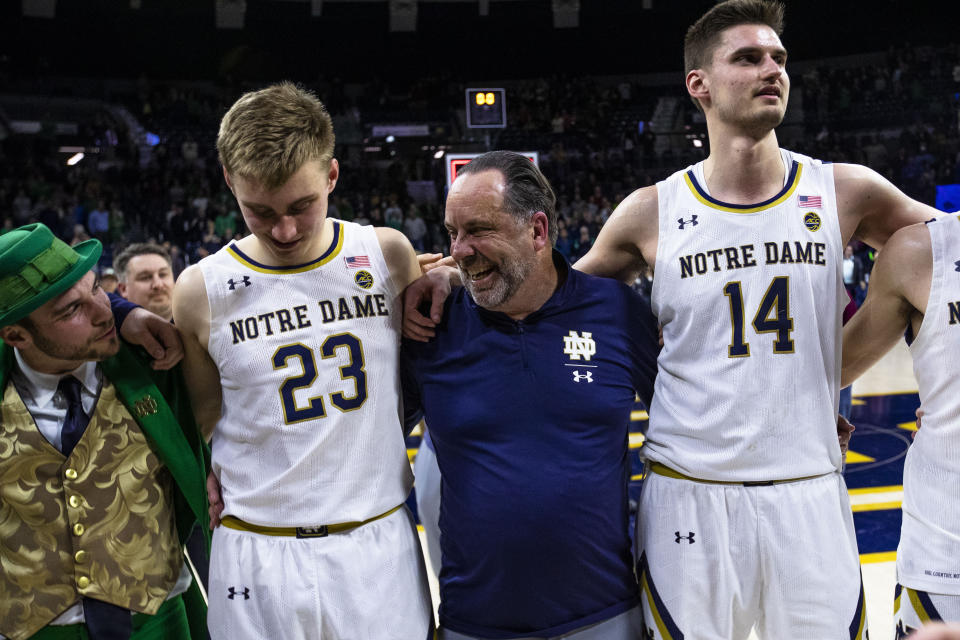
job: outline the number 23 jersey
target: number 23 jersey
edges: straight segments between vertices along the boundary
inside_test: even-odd
[[[269,526],[308,526],[366,520],[403,503],[413,482],[401,428],[398,364],[401,314],[394,286],[373,228],[330,219],[335,239],[319,258],[303,265],[279,268],[256,263],[233,243],[200,262],[212,315],[208,350],[221,375],[223,413],[212,438],[212,465],[222,484],[225,512],[251,523]]]
[[[661,352],[646,444],[646,456],[689,476],[716,481],[767,481],[819,475],[842,467],[836,432],[842,310],[846,302],[841,276],[842,248],[832,166],[801,155],[781,150],[788,179],[780,192],[763,203],[734,206],[711,197],[706,191],[701,162],[657,184],[659,205],[659,235],[651,304],[663,328],[664,347]]]

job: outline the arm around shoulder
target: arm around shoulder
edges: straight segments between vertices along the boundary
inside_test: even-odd
[[[929,220],[941,214],[938,210],[909,197],[877,172],[862,165],[848,164],[835,164],[834,175],[838,210],[844,244],[855,236],[875,248],[881,249],[893,233],[904,227]]]
[[[922,317],[925,310],[931,282],[932,262],[930,236],[924,224],[909,226],[893,234],[880,254],[871,276],[867,296],[863,305],[844,328],[841,386],[849,385],[882,357],[900,338],[913,318]]]
[[[185,355],[183,363],[183,371],[197,423],[208,440],[221,414],[221,389],[219,372],[207,350],[210,328],[210,312],[203,275],[198,266],[194,265],[185,270],[178,279],[174,289],[173,302],[174,319],[183,336]]]
[[[595,275],[614,278],[632,284],[644,264],[655,265],[659,222],[658,198],[656,185],[636,190],[620,203],[604,225],[589,252],[574,264],[576,269]]]

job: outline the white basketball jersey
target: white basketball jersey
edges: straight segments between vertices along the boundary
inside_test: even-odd
[[[787,181],[778,195],[756,205],[732,205],[715,200],[707,192],[701,162],[658,183],[659,234],[651,303],[663,328],[663,339],[646,443],[646,456],[689,476],[719,481],[764,481],[812,476],[838,470],[842,464],[836,431],[842,310],[846,301],[841,275],[842,245],[831,165],[783,150]]]
[[[929,298],[921,326],[910,348],[923,412],[922,425],[907,453],[904,470],[903,526],[897,561],[898,581],[905,586],[934,593],[960,595],[960,461],[960,370],[956,365],[960,347],[960,216],[953,214],[927,224],[932,246],[932,277]]]
[[[399,350],[401,306],[373,228],[333,220],[334,240],[321,256],[307,264],[280,268],[257,263],[232,244],[200,262],[212,315],[208,350],[221,375],[223,413],[212,437],[212,467],[222,483],[225,514],[265,526],[310,526],[365,520],[395,507],[406,499],[412,484],[400,418]]]

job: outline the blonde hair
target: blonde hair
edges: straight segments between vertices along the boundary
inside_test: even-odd
[[[328,166],[333,156],[335,137],[331,118],[324,106],[314,94],[289,82],[282,82],[254,92],[245,93],[230,108],[221,121],[217,142],[218,158],[228,174],[257,182],[271,190],[280,187],[307,162],[318,160]]]

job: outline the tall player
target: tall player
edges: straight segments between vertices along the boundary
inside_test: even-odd
[[[746,638],[753,627],[761,638],[861,638],[865,632],[865,615],[852,514],[840,470],[842,458],[835,428],[838,400],[841,312],[846,303],[841,276],[842,249],[854,235],[877,248],[899,227],[929,218],[937,212],[910,199],[874,171],[861,166],[827,164],[780,148],[774,130],[784,116],[790,85],[785,68],[787,53],[781,42],[783,5],[761,0],[728,0],[713,7],[689,29],[685,41],[686,88],[706,117],[711,152],[707,159],[653,186],[633,192],[616,210],[577,269],[632,281],[644,263],[654,266],[652,305],[662,325],[664,338],[645,448],[651,471],[642,490],[637,541],[646,622],[651,638]],[[433,274],[407,292],[405,330],[410,337],[429,339],[440,314],[444,284]],[[414,312],[420,298],[432,295],[430,319]]]
[[[957,498],[957,488],[960,484],[960,385],[955,358],[960,349],[960,215],[950,215],[931,222],[902,229],[890,238],[873,269],[866,302],[844,330],[842,384],[846,386],[873,364],[897,342],[906,330],[913,338],[910,345],[923,413],[923,424],[910,447],[904,466],[903,524],[897,555],[897,593],[895,603],[895,621],[898,639],[932,619],[960,623],[960,502]]]
[[[647,622],[656,638],[746,638],[753,627],[761,638],[860,638],[865,634],[865,616],[856,541],[835,427],[838,399],[841,314],[846,301],[841,275],[843,248],[854,235],[878,249],[897,228],[931,217],[935,211],[910,199],[874,171],[861,166],[824,163],[780,148],[774,129],[783,119],[790,87],[785,67],[788,53],[781,42],[783,4],[759,0],[727,0],[708,11],[687,31],[684,48],[687,92],[707,117],[710,157],[654,186],[634,192],[608,221],[592,250],[578,266],[589,272],[631,278],[642,261],[654,266],[652,305],[662,325],[664,338],[645,448],[651,472],[642,490],[637,540]]]
[[[331,118],[315,96],[286,82],[241,96],[222,119],[217,145],[227,184],[235,196],[251,235],[219,251],[182,273],[174,293],[174,317],[185,336],[185,368],[202,428],[213,435],[212,465],[223,489],[223,525],[215,530],[210,564],[209,625],[213,639],[425,639],[432,628],[432,611],[421,549],[412,518],[403,504],[413,484],[401,428],[398,370],[400,312],[397,295],[420,271],[414,251],[402,234],[392,229],[364,227],[327,218],[327,200],[339,176]]]

